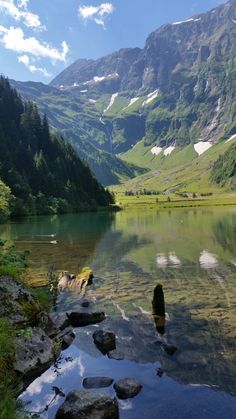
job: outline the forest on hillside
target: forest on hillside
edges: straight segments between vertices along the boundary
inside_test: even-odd
[[[0,219],[4,219],[10,216],[19,216],[33,214],[45,214],[84,211],[107,206],[113,202],[113,198],[110,192],[100,185],[86,163],[80,159],[73,147],[60,136],[50,132],[46,115],[41,117],[36,105],[30,102],[24,102],[15,89],[12,88],[6,78],[0,77]]]

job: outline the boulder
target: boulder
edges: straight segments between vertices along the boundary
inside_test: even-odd
[[[73,328],[68,327],[59,333],[56,339],[56,341],[60,343],[62,351],[68,348],[72,343],[75,338],[75,334],[72,329]]]
[[[168,345],[163,343],[162,346],[164,350],[168,355],[172,355],[177,351],[177,347],[176,347],[173,345]]]
[[[36,376],[46,370],[54,361],[56,356],[55,352],[54,343],[45,333],[41,328],[36,327],[34,328],[29,328],[24,331],[16,337],[14,341],[15,351],[15,359],[13,367],[15,371],[26,376]]]
[[[76,419],[80,418],[87,419],[119,419],[119,410],[118,403],[116,399],[108,395],[90,391],[72,390],[67,396],[64,403],[60,407],[57,412],[55,419]]]
[[[81,306],[85,308],[89,307],[90,303],[88,300],[84,300],[81,302]]]
[[[58,329],[62,330],[61,331],[67,328],[70,324],[70,322],[66,313],[55,313],[57,314],[53,314],[52,317],[53,320]]]
[[[114,333],[101,330],[100,330],[93,332],[93,336],[94,342],[95,344],[98,348],[103,354],[107,354],[108,352],[113,350],[116,349],[116,340],[115,335]]]
[[[116,350],[109,351],[107,355],[109,359],[122,360],[126,357],[125,356],[124,352],[118,349],[114,349]]]
[[[0,276],[0,317],[7,317],[7,318],[11,324],[18,328],[26,327],[30,325],[34,325],[37,317],[42,310],[41,306],[31,293],[22,285],[22,283],[9,276]]]
[[[74,327],[79,327],[94,324],[102,322],[105,318],[105,314],[104,312],[84,313],[77,312],[73,312],[69,314],[67,314],[70,324]]]
[[[66,273],[63,274],[59,276],[58,285],[58,290],[61,291],[62,291],[68,288],[71,281],[71,277],[70,274]]]
[[[142,387],[142,385],[136,380],[132,378],[125,378],[118,381],[114,384],[114,388],[117,394],[117,395],[120,399],[124,399],[131,398],[135,396],[141,391]]]
[[[87,389],[98,388],[103,388],[108,387],[113,383],[113,379],[109,377],[88,377],[83,380],[83,387]]]
[[[47,335],[52,338],[56,336],[59,332],[59,328],[57,326],[54,322],[50,315],[45,312],[46,311],[42,311],[36,315],[36,325],[44,330]]]

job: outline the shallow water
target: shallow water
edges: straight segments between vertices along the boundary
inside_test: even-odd
[[[236,208],[215,209],[185,209],[158,211],[125,211],[114,214],[84,214],[33,218],[27,221],[0,226],[0,237],[16,241],[18,250],[28,248],[31,252],[32,276],[36,282],[44,279],[49,268],[77,273],[85,264],[93,269],[95,276],[93,285],[87,289],[86,295],[92,302],[89,310],[104,310],[107,316],[105,321],[99,325],[76,329],[76,338],[73,345],[63,353],[59,363],[33,382],[20,398],[31,402],[26,409],[36,412],[43,411],[54,395],[52,386],[59,386],[66,395],[70,389],[81,388],[83,378],[91,376],[109,376],[116,379],[128,376],[138,378],[143,386],[141,393],[135,398],[120,402],[121,418],[228,418],[236,418],[236,354],[235,350],[236,336]],[[99,328],[113,330],[117,337],[117,350],[122,360],[108,359],[93,344],[92,333]],[[162,283],[165,294],[166,309],[165,335],[158,333],[152,314],[153,291],[157,283]],[[74,290],[59,294],[55,308],[57,312],[81,310],[80,301],[81,296]],[[42,418],[54,418],[55,413],[63,399],[58,397],[48,410],[40,414]],[[171,356],[164,352],[162,342],[177,346],[177,352]],[[114,394],[114,389],[110,387],[99,391]],[[157,375],[159,367],[164,374]],[[58,244],[51,244],[52,240],[58,240]]]

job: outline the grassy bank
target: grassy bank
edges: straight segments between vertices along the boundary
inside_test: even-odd
[[[122,209],[127,209],[138,208],[142,209],[147,208],[151,209],[154,208],[158,209],[167,208],[195,207],[211,206],[215,206],[236,205],[236,193],[209,194],[198,195],[194,194],[190,194],[184,197],[177,194],[173,194],[143,195],[127,195],[124,191],[116,192],[116,201]]]

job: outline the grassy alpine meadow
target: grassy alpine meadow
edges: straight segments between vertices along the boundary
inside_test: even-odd
[[[187,207],[217,206],[236,205],[236,193],[213,193],[209,192],[209,196],[207,193],[201,195],[191,194],[185,197],[172,193],[168,194],[148,195],[127,195],[125,191],[116,191],[115,194],[116,199],[116,203],[123,209],[129,209],[136,208],[145,209],[143,208],[152,209],[176,208]]]
[[[130,163],[142,165],[146,167],[150,166],[151,170],[141,175],[118,186],[112,188],[115,194],[116,201],[122,208],[137,207],[158,207],[162,208],[179,207],[215,206],[224,205],[236,205],[236,195],[230,179],[226,179],[223,183],[213,181],[212,175],[215,163],[226,152],[230,153],[231,147],[234,147],[236,143],[236,137],[229,141],[225,141],[216,144],[199,156],[196,153],[192,143],[182,149],[175,149],[169,156],[165,156],[162,150],[157,156],[152,155],[150,146],[144,146],[144,139],[139,143],[130,151],[121,155],[121,158]]]

